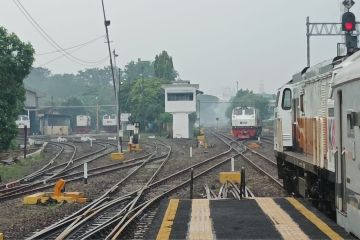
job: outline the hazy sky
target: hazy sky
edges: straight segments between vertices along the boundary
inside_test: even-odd
[[[173,58],[175,67],[181,78],[200,84],[200,88],[209,94],[221,95],[224,88],[236,89],[236,81],[239,81],[239,87],[252,89],[258,91],[261,80],[267,92],[273,92],[281,85],[290,79],[292,74],[302,69],[306,64],[306,53],[305,20],[308,15],[312,21],[339,21],[340,15],[339,0],[260,0],[256,1],[244,0],[105,0],[107,18],[111,20],[110,35],[112,46],[119,54],[118,60],[122,68],[127,62],[140,58],[144,60],[151,60],[161,51],[166,49]],[[41,26],[61,47],[66,48],[89,41],[105,34],[101,4],[101,0],[20,0],[24,7]],[[22,40],[31,42],[38,54],[55,50],[40,35],[21,13],[12,0],[0,0],[0,24],[18,35]],[[333,57],[336,53],[336,44],[340,39],[336,37],[317,37],[311,39],[312,53],[312,64]],[[107,48],[102,38],[72,54],[77,57],[90,62],[95,62],[107,56]],[[62,58],[43,66],[55,73],[75,72],[87,67]],[[35,66],[40,66],[62,54],[57,53],[48,55],[36,55]],[[356,3],[352,10],[356,15],[360,12],[360,2]],[[96,66],[108,65],[108,60]]]

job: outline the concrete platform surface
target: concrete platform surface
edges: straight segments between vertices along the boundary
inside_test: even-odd
[[[308,204],[294,198],[253,198],[255,199],[231,200],[212,200],[202,199],[186,200],[172,199],[163,201],[152,224],[151,229],[147,232],[146,239],[155,239],[159,240],[174,239],[187,239],[191,240],[214,239],[354,239],[351,235],[347,234],[344,230],[331,220],[315,209]]]

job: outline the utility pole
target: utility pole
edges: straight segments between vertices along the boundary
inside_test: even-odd
[[[102,5],[104,21],[104,26],[105,26],[107,42],[109,55],[110,57],[110,63],[112,75],[112,79],[114,88],[115,98],[117,111],[119,111],[118,96],[116,89],[116,86],[115,77],[112,59],[112,56],[110,44],[108,29],[108,27],[110,24],[110,20],[107,20],[106,18],[104,4],[104,0],[102,0]],[[118,116],[117,121],[117,144],[118,152],[121,152],[122,148],[122,147],[120,144],[119,131],[120,119]]]
[[[119,73],[118,77],[118,81],[117,98],[117,117],[119,120],[117,121],[119,132],[120,150],[122,152],[123,152],[122,145],[122,135],[123,133],[120,134],[120,131],[122,131],[121,123],[121,119],[120,98],[120,90],[121,84],[120,77],[120,73]],[[116,70],[117,68],[116,61],[116,57],[118,57],[118,55],[116,53],[115,48],[113,51],[114,61],[114,65]]]
[[[51,106],[52,104],[51,111],[51,135],[53,135],[53,127],[54,123],[53,116],[54,107],[53,96],[51,96]]]
[[[99,104],[98,97],[96,97],[96,133],[99,133]]]

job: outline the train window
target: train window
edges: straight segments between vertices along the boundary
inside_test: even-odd
[[[290,110],[291,108],[291,101],[292,103],[291,98],[292,98],[291,91],[289,88],[287,88],[283,91],[282,104],[282,109],[285,110]]]
[[[348,137],[354,137],[354,133],[355,119],[355,112],[349,112],[351,113],[347,113],[347,131]]]
[[[328,108],[328,117],[334,117],[334,108]]]
[[[193,93],[168,93],[167,96],[167,100],[170,101],[193,101]]]
[[[304,112],[304,94],[301,94],[300,97],[300,111],[303,112]]]
[[[254,109],[248,109],[250,108],[246,109],[245,110],[245,115],[253,115],[254,113]]]
[[[242,113],[243,109],[239,108],[235,108],[237,109],[234,109],[234,115],[242,115]]]

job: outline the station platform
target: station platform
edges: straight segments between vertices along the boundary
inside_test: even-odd
[[[145,239],[155,239],[159,240],[174,239],[187,239],[191,240],[210,239],[354,239],[351,235],[347,234],[344,230],[331,220],[315,209],[308,204],[294,198],[251,198],[253,199],[233,200],[228,199],[220,200],[212,200],[202,199],[184,200],[174,199],[163,201],[153,221],[151,229],[147,233]]]

